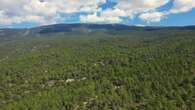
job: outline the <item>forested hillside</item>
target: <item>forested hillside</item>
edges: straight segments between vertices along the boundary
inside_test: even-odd
[[[113,29],[113,26],[106,28],[98,27],[94,28],[90,27],[80,27],[72,28],[68,32],[54,28],[41,28],[14,30],[5,29],[0,31],[0,110],[195,110],[195,30],[186,28],[138,28],[134,29],[121,26],[121,27]]]

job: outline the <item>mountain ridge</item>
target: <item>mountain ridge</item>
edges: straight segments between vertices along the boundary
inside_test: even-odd
[[[19,28],[8,28],[0,29],[0,37],[11,36],[16,36],[20,35],[24,36],[38,34],[45,34],[56,33],[73,32],[71,33],[78,32],[82,32],[86,33],[93,32],[98,30],[101,31],[101,30],[108,31],[108,30],[115,31],[126,31],[130,32],[137,31],[135,32],[146,31],[161,31],[178,30],[188,30],[192,31],[195,30],[195,26],[194,25],[188,26],[172,26],[168,27],[152,26],[133,26],[122,24],[99,24],[81,23],[77,23],[73,24],[59,24],[47,25],[31,28],[17,29]]]
[[[147,26],[142,25],[144,26],[134,25],[129,25],[117,23],[113,24],[100,24],[96,23],[98,24],[94,23],[69,23],[71,24],[63,23],[58,23],[60,24],[57,24],[43,25],[29,28],[0,28],[0,30],[6,30],[4,29],[9,30],[20,30],[33,29],[46,27],[55,26],[63,25],[66,26],[96,26],[94,25],[99,26],[117,26],[132,27],[147,28],[182,28],[195,27],[195,25],[191,25],[179,26],[149,26],[145,25]]]

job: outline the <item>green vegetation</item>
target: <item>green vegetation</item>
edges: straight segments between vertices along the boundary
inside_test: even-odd
[[[61,33],[55,33],[35,35],[12,37],[6,36],[8,38],[0,37],[0,110],[195,110],[195,31],[183,30],[174,30],[136,31],[130,32],[128,31],[98,30],[90,33],[85,32],[73,33],[69,32]]]

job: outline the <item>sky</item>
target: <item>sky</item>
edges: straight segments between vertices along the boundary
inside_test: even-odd
[[[0,28],[29,28],[44,25],[56,24],[61,23],[89,23],[110,24],[117,23],[129,25],[144,26],[178,26],[195,25],[195,0],[0,0]]]

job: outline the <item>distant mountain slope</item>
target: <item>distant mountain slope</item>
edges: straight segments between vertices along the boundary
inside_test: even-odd
[[[79,24],[58,24],[43,26],[33,28],[29,29],[0,29],[0,37],[8,37],[23,36],[39,34],[55,33],[64,32],[89,32],[99,30],[110,30],[119,31],[123,30],[128,31],[148,31],[165,30],[163,31],[170,30],[195,30],[195,26],[191,26],[175,27],[148,27],[131,26],[120,24],[81,24],[77,23]]]
[[[61,32],[71,32],[75,30],[78,30],[76,31],[84,29],[97,30],[103,29],[108,30],[130,30],[136,28],[134,29],[138,28],[136,27],[131,28],[130,26],[119,24],[56,24],[54,25],[42,26],[37,28],[33,28],[36,30],[40,33],[46,33]]]

